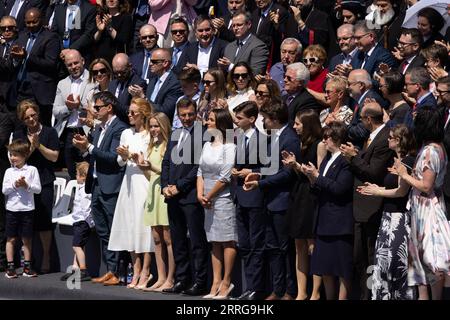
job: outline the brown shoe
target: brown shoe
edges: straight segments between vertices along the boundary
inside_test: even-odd
[[[288,293],[284,293],[286,294],[280,299],[283,300],[294,300],[294,298],[290,295]]]
[[[110,272],[108,272],[102,276],[101,277],[93,278],[91,281],[94,283],[103,283],[108,280],[115,275],[113,273],[109,271]]]
[[[104,286],[111,286],[118,285],[120,282],[119,278],[116,276],[114,275],[106,281],[104,282],[103,283]]]
[[[276,293],[272,293],[267,297],[266,296],[265,300],[280,300],[280,297],[275,294]]]

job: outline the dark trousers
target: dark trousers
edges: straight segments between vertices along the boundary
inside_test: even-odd
[[[446,214],[447,220],[450,220],[450,197],[449,197],[444,194],[444,198],[446,206]]]
[[[381,211],[371,216],[367,222],[355,222],[354,227],[354,254],[353,258],[354,262],[355,272],[358,278],[360,286],[360,300],[370,300],[370,292],[367,283],[369,267],[374,265],[375,251],[375,246],[379,228],[381,219]]]
[[[189,230],[189,237],[192,250],[193,269],[194,273],[193,278],[194,282],[202,286],[206,286],[207,278],[208,245],[204,228],[204,212],[202,207],[198,204],[192,204],[180,205],[178,202],[168,202],[168,211],[169,221],[173,250],[174,258],[176,266],[175,278],[177,282],[182,282],[186,284],[192,279],[192,275],[190,266],[189,251],[189,241],[187,237],[187,233]]]
[[[78,134],[85,135],[82,128],[68,128],[66,127],[63,132],[60,139],[63,144],[63,148],[64,152],[62,153],[64,157],[65,165],[68,170],[69,175],[72,180],[76,179],[76,163],[84,160],[79,149],[74,146],[72,142],[74,134]]]
[[[238,244],[239,252],[243,261],[245,277],[247,285],[247,290],[259,292],[264,292],[264,257],[265,237],[267,220],[265,210],[262,208],[248,208],[237,205],[236,209],[236,213],[238,233]]]
[[[118,194],[105,194],[101,192],[97,179],[95,179],[93,184],[91,206],[93,219],[95,223],[95,228],[100,240],[103,260],[107,266],[107,271],[116,272],[118,264],[118,252],[108,250],[108,246],[114,214],[114,212],[117,200]]]
[[[286,260],[289,242],[288,231],[288,225],[286,217],[286,211],[280,211],[274,212],[268,211],[267,214],[266,241],[265,248],[270,268],[272,280],[272,290],[277,296],[282,297],[286,292],[287,260]]]

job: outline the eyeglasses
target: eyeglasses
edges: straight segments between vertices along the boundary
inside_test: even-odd
[[[285,74],[284,79],[287,79],[288,81],[292,81],[295,79],[292,79],[292,77],[286,75]]]
[[[1,26],[0,29],[1,32],[10,31],[14,31],[16,30],[16,26]]]
[[[437,88],[435,88],[435,92],[439,95],[444,95],[450,92],[450,90],[440,90]]]
[[[28,116],[24,116],[23,120],[24,119],[25,120],[29,120],[37,118],[38,114],[37,113],[33,113],[35,114],[32,114]]]
[[[158,64],[167,60],[163,59],[150,59],[150,63],[153,64]]]
[[[140,114],[139,112],[132,111],[134,110],[129,110],[128,113],[130,115],[133,117],[137,115],[141,115]]]
[[[95,76],[103,74],[107,74],[107,69],[105,68],[100,68],[102,69],[92,70],[93,75]]]
[[[129,70],[123,70],[121,71],[113,71],[114,76],[119,77],[126,74],[128,71]]]
[[[156,35],[145,35],[140,37],[141,40],[145,40],[147,39],[152,40],[156,38]]]
[[[341,40],[346,41],[350,40],[351,39],[355,37],[351,36],[349,37],[338,37],[336,42],[339,43]]]
[[[358,41],[362,39],[364,37],[370,34],[371,33],[366,33],[360,36],[356,36],[355,34],[354,39]]]
[[[248,77],[248,73],[234,73],[232,76],[233,79],[236,80],[237,80],[242,77],[242,79],[247,79]]]
[[[402,42],[398,40],[397,39],[398,43],[398,47],[408,47],[406,46],[417,44],[415,43],[408,43]]]
[[[94,105],[93,107],[97,112],[101,110],[100,109],[109,105],[110,104],[106,104],[102,105]]]
[[[171,34],[173,35],[180,34],[185,34],[186,32],[187,31],[183,29],[181,30],[171,30]]]
[[[303,58],[303,63],[307,65],[308,64],[318,63],[319,62],[319,58],[315,57],[310,57],[312,58]]]
[[[212,82],[213,83],[216,81],[211,80],[202,80],[203,85],[205,85],[210,86]]]
[[[261,91],[257,90],[256,92],[255,90],[255,95],[262,97],[270,97],[270,93],[268,92]]]

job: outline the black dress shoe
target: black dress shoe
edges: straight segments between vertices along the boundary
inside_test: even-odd
[[[173,287],[165,289],[162,290],[162,293],[169,294],[179,294],[185,290],[186,289],[186,285],[185,284],[181,282],[177,282]]]
[[[237,297],[230,298],[230,300],[247,300],[248,296],[254,292],[252,291],[248,290],[244,292],[239,296]]]
[[[188,289],[183,291],[182,294],[192,296],[196,296],[205,295],[207,292],[207,288],[204,286],[194,283],[192,287]]]

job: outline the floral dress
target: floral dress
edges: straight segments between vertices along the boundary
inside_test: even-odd
[[[419,153],[416,160],[415,169],[415,176],[419,179],[423,179],[423,173],[426,169],[431,170],[436,174],[435,187],[429,194],[425,194],[414,188],[411,189],[409,201],[411,216],[411,229],[408,248],[409,252],[408,284],[411,286],[416,285],[424,285],[428,284],[432,285],[439,280],[442,274],[449,274],[450,268],[450,226],[445,213],[446,209],[442,189],[447,163],[447,156],[442,146],[437,144],[432,143],[424,146]]]

